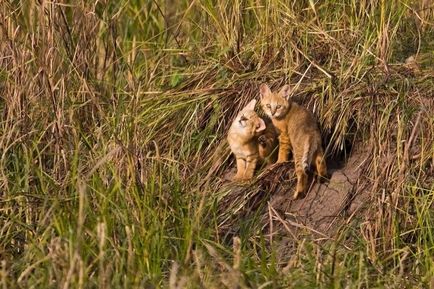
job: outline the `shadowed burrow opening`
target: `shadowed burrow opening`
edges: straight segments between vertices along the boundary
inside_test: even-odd
[[[345,135],[345,139],[343,141],[341,146],[336,149],[332,149],[333,146],[331,142],[332,136],[332,132],[327,132],[323,133],[323,145],[326,150],[326,161],[328,170],[331,172],[344,168],[355,146],[357,127],[356,121],[354,117],[351,117],[348,121],[348,129]]]

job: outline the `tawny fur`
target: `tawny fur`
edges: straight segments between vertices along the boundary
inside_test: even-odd
[[[236,158],[237,172],[233,179],[235,181],[249,180],[253,177],[256,166],[260,161],[270,162],[270,163],[274,161],[273,154],[277,145],[277,134],[272,124],[259,117],[254,110],[256,100],[252,100],[249,104],[238,113],[229,130],[227,139],[231,149]]]
[[[294,195],[294,199],[306,192],[308,177],[307,173],[312,164],[315,168],[319,177],[326,177],[327,171],[321,140],[320,132],[315,118],[311,112],[289,99],[290,86],[286,85],[281,88],[279,92],[273,93],[265,83],[260,86],[261,105],[264,111],[271,119],[279,135],[279,150],[277,163],[288,162],[288,153],[292,149],[295,166],[295,170],[297,177],[297,185]]]

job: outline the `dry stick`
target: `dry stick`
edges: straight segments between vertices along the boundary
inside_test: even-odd
[[[324,69],[317,64],[316,64],[314,60],[310,59],[304,52],[294,45],[294,48],[307,59],[310,63],[310,64],[314,66],[322,72],[329,78],[331,79],[334,77]]]
[[[17,280],[18,283],[21,283],[25,277],[31,273],[38,265],[49,260],[52,256],[50,255],[48,255],[43,258],[37,261],[26,268],[20,275]]]
[[[289,224],[295,227],[303,229],[306,229],[321,236],[326,239],[334,239],[330,237],[321,232],[314,229],[308,226],[304,225],[288,220],[286,220]]]
[[[271,202],[268,202],[268,206],[269,220],[269,241],[271,245],[273,242],[273,221],[271,209],[272,207],[270,203]]]
[[[66,47],[66,52],[71,62],[73,62],[73,58],[71,54],[71,52],[74,40],[73,42],[73,40],[72,33],[70,27],[70,26],[67,20],[64,12],[62,6],[59,5],[58,8],[60,12],[62,20],[66,29],[66,35],[67,35],[69,39],[70,45],[68,43],[66,39],[66,37],[62,37]],[[64,36],[65,34],[61,35]]]
[[[421,21],[421,23],[428,25],[434,25],[434,22],[431,22],[426,20],[422,18],[418,12],[431,9],[434,7],[434,5],[429,6],[418,10],[412,8],[403,1],[401,1],[401,5],[402,4],[414,14],[419,21]]]
[[[409,150],[412,145],[413,142],[415,137],[416,137],[417,130],[420,123],[420,122],[422,111],[419,111],[415,124],[413,128],[409,139],[405,147],[404,152],[404,161],[401,165],[401,168],[405,167],[406,163],[408,163],[409,159]]]
[[[404,151],[403,161],[402,161],[399,169],[399,173],[397,185],[393,193],[392,192],[392,197],[395,197],[397,194],[399,189],[401,188],[405,178],[405,168],[408,166],[409,162],[409,151],[416,136],[420,122],[422,111],[419,111],[419,112],[417,116],[415,124],[410,135],[410,137],[408,141],[405,146]],[[399,198],[394,198],[393,200],[393,204],[395,208],[399,205],[397,203],[398,199]]]
[[[156,5],[159,12],[162,16],[166,25],[167,29],[166,29],[168,33],[169,24],[167,20],[166,16],[163,12],[161,8],[157,2],[158,1],[153,0],[153,3]],[[173,33],[173,36],[176,43],[179,48],[181,49],[182,47],[175,33]],[[185,55],[181,55],[182,58],[187,62]],[[166,34],[166,43],[167,45],[168,38],[168,34]],[[174,25],[173,26],[174,28]]]
[[[85,178],[84,180],[86,181],[90,179],[91,177],[97,170],[99,168],[106,163],[111,160],[114,155],[120,151],[121,151],[121,147],[119,146],[117,146],[110,151],[104,156],[96,162],[89,172],[86,173]]]
[[[305,71],[302,75],[300,79],[296,84],[292,90],[291,95],[292,96],[294,92],[295,91],[296,91],[305,77],[310,68],[311,68],[312,64],[311,62]]]
[[[269,208],[273,213],[276,219],[280,222],[291,235],[294,239],[294,240],[298,240],[295,235],[291,230],[287,224],[285,220],[282,219],[282,218],[276,210],[269,204]]]

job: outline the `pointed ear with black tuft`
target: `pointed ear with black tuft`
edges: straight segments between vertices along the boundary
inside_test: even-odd
[[[254,130],[258,133],[263,131],[267,128],[266,127],[264,120],[261,118],[260,117],[257,125],[256,126],[256,130]]]
[[[243,109],[243,111],[245,110],[249,110],[254,111],[257,100],[256,99],[252,99]]]
[[[260,85],[260,99],[263,100],[261,99],[271,93],[271,91],[269,87],[266,83],[264,83]]]
[[[290,90],[290,85],[284,85],[280,90],[279,92],[280,96],[288,100],[289,100],[290,94],[291,88]]]

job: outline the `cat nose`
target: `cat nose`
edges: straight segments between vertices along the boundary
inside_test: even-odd
[[[276,112],[276,108],[272,109],[271,112],[272,115],[273,117]]]

